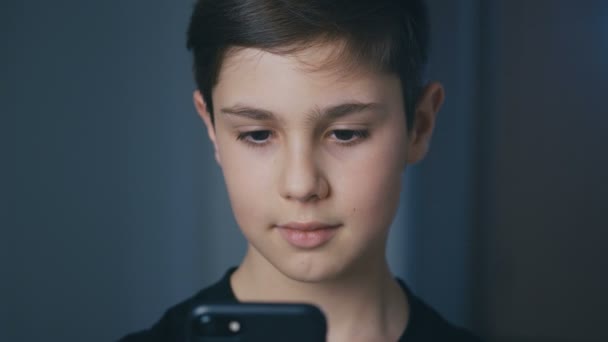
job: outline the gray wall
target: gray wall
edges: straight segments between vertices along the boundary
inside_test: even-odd
[[[483,100],[480,114],[485,132],[482,141],[482,180],[480,184],[480,233],[479,322],[490,335],[503,337],[505,341],[529,340],[564,341],[607,341],[606,318],[608,279],[608,257],[605,246],[608,235],[608,182],[608,112],[606,98],[608,90],[608,3],[604,1],[498,1],[487,7],[486,40],[491,46],[484,59]]]
[[[0,98],[2,158],[0,234],[0,341],[112,341],[125,332],[149,326],[168,307],[218,278],[228,266],[238,264],[246,246],[232,218],[220,172],[216,166],[201,123],[191,105],[192,84],[184,36],[192,1],[10,1],[0,3]],[[600,245],[607,237],[606,206],[608,162],[604,149],[608,120],[604,96],[608,82],[608,5],[601,1],[568,1],[430,0],[435,35],[429,77],[444,81],[448,97],[440,118],[429,158],[405,174],[402,205],[389,240],[389,260],[396,274],[406,278],[414,290],[452,321],[474,329],[495,341],[607,341],[601,322],[607,298],[606,254]]]
[[[226,266],[237,262],[241,252],[241,238],[231,221],[219,172],[213,164],[200,122],[191,105],[192,84],[189,58],[185,49],[185,27],[190,11],[190,1],[15,1],[3,2],[2,21],[3,27],[2,70],[2,115],[14,116],[14,160],[3,165],[15,168],[9,223],[2,223],[3,251],[7,256],[2,259],[2,316],[1,341],[32,341],[46,339],[57,341],[107,341],[136,328],[147,326],[157,319],[165,308],[218,277]]]

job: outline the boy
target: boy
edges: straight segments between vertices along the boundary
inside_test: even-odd
[[[208,301],[305,302],[315,304],[325,313],[328,324],[327,341],[475,341],[474,337],[450,325],[409,291],[403,283],[391,275],[385,257],[388,229],[398,206],[401,176],[407,165],[421,160],[427,151],[436,116],[444,99],[443,87],[437,83],[422,84],[422,72],[427,58],[428,24],[425,6],[419,1],[391,0],[199,0],[195,7],[188,33],[188,46],[193,52],[197,89],[194,94],[195,107],[204,122],[215,151],[215,158],[222,170],[235,218],[248,242],[247,253],[239,267],[228,271],[222,280],[172,308],[149,330],[125,337],[123,341],[183,341],[188,313],[193,304]]]

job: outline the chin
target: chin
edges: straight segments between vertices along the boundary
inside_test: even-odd
[[[327,260],[318,260],[323,258],[306,257],[308,258],[294,258],[294,260],[281,260],[273,264],[276,269],[285,276],[292,280],[307,283],[320,283],[334,280],[341,277],[344,273],[344,268],[339,265],[328,263]]]

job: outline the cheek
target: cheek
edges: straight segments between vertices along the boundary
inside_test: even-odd
[[[220,151],[220,155],[222,162],[222,170],[232,208],[236,219],[241,227],[245,227],[261,220],[264,220],[264,206],[267,202],[270,195],[268,190],[273,186],[270,183],[272,179],[272,161],[258,151],[254,151],[246,147],[241,146],[237,146],[238,142],[229,142],[221,145]]]
[[[390,172],[386,169],[370,167],[365,167],[359,172],[351,174],[340,181],[344,184],[339,187],[343,189],[340,197],[344,200],[344,204],[348,204],[351,209],[351,215],[358,219],[369,220],[384,222],[392,220],[399,198],[401,177],[399,172]]]
[[[336,195],[342,208],[349,211],[349,215],[354,221],[363,223],[370,228],[381,230],[387,229],[395,214],[398,205],[401,188],[401,178],[403,170],[403,154],[402,149],[383,148],[384,145],[380,145],[367,151],[364,158],[359,158],[355,161],[343,163],[337,167],[336,171],[339,176],[334,178],[336,181],[335,185]]]

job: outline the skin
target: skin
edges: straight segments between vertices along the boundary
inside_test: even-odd
[[[389,270],[385,257],[387,234],[398,205],[402,174],[407,165],[421,160],[427,152],[436,116],[445,96],[439,83],[428,83],[419,101],[414,128],[407,130],[400,81],[395,75],[381,74],[361,68],[348,73],[320,68],[334,50],[330,44],[308,48],[297,55],[279,55],[250,48],[234,50],[226,58],[212,95],[215,111],[213,124],[200,92],[194,94],[195,105],[206,126],[215,151],[215,157],[222,170],[235,218],[248,242],[248,250],[242,263],[230,280],[237,299],[244,301],[296,301],[317,304],[324,312],[328,321],[328,341],[396,341],[405,329],[409,316],[407,298]],[[337,226],[332,239],[315,248],[297,248],[287,242],[276,227],[289,222],[313,222]],[[339,115],[328,114],[327,108],[353,103]]]

